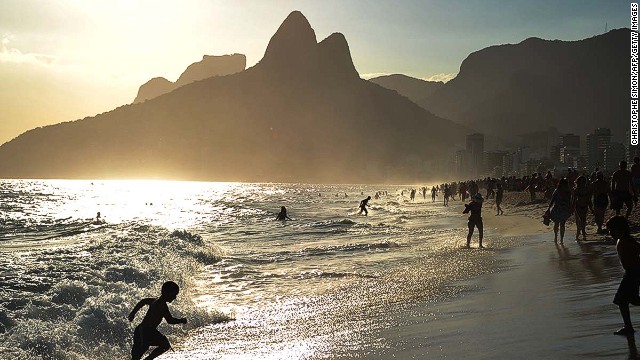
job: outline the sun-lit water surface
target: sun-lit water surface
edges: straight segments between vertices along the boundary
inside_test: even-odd
[[[460,208],[443,206],[419,195],[411,202],[404,186],[210,183],[159,181],[130,181],[0,180],[0,236],[2,296],[0,302],[0,355],[22,358],[94,358],[97,350],[104,359],[127,357],[133,328],[125,317],[138,299],[156,295],[162,282],[171,279],[181,284],[181,294],[170,308],[191,321],[185,326],[161,325],[161,331],[169,334],[175,349],[167,358],[336,358],[353,350],[385,347],[384,341],[375,337],[376,329],[384,328],[387,314],[403,304],[445,297],[459,291],[450,283],[493,265],[491,255],[463,252]],[[359,200],[380,190],[389,193],[371,201],[369,217],[356,215]],[[293,221],[273,221],[281,206],[286,206]],[[94,223],[98,210],[106,223]]]

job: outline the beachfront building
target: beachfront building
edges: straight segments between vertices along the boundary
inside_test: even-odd
[[[612,173],[618,169],[619,169],[619,162],[626,159],[626,149],[622,143],[611,143],[608,148],[604,152],[604,168],[608,173]]]
[[[497,177],[502,176],[503,168],[503,159],[506,153],[508,152],[504,151],[488,151],[484,153],[484,169],[486,170],[486,174],[493,177]]]
[[[514,165],[515,157],[515,153],[511,152],[507,153],[504,154],[502,164],[503,176],[509,176],[513,175],[515,164]]]
[[[469,163],[472,177],[476,177],[483,173],[484,169],[483,167],[484,159],[484,135],[480,133],[474,133],[466,136],[466,149],[469,159]]]
[[[586,139],[587,151],[587,165],[590,170],[597,168],[604,168],[605,164],[604,154],[606,149],[608,148],[611,142],[611,130],[607,128],[597,128],[593,133],[587,134]]]

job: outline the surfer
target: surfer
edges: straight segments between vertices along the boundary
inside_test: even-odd
[[[171,346],[167,338],[161,333],[157,329],[163,318],[170,324],[187,324],[187,318],[174,318],[169,311],[167,304],[175,300],[179,292],[179,287],[174,281],[167,281],[162,286],[160,298],[147,298],[140,300],[128,316],[130,323],[134,320],[136,313],[144,306],[148,304],[149,308],[141,323],[135,328],[134,335],[134,342],[132,347],[131,354],[133,360],[139,360],[151,345],[157,347],[144,359],[154,359],[171,348]]]
[[[287,211],[285,207],[286,206],[282,206],[279,214],[277,215],[276,220],[280,220],[284,221],[288,219],[289,220],[293,220],[287,216]]]
[[[361,201],[359,206],[360,210],[358,214],[359,215],[360,215],[364,212],[366,217],[368,214],[368,212],[366,208],[368,204],[368,202],[371,198],[371,196],[369,196],[365,199],[364,199]]]

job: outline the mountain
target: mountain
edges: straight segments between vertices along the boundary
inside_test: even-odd
[[[397,93],[360,78],[353,64],[347,42],[343,34],[335,33],[318,43],[314,31],[301,13],[296,11],[289,15],[270,40],[262,60],[250,69],[231,75],[211,77],[182,86],[169,93],[141,103],[126,105],[97,116],[31,130],[0,146],[0,178],[162,178],[237,181],[347,182],[368,182],[415,180],[426,175],[427,166],[449,155],[457,137],[463,142],[468,129],[431,114]]]
[[[231,54],[233,55],[214,56],[204,55],[202,60],[188,66],[175,83],[172,82],[162,77],[156,77],[141,86],[133,103],[139,103],[156,97],[172,91],[177,88],[193,82],[215,76],[222,76],[236,73],[245,70],[246,66],[246,56],[242,54]]]
[[[437,89],[441,88],[444,84],[443,82],[437,82],[427,81],[411,77],[401,74],[393,74],[369,79],[368,80],[388,89],[394,90],[414,102],[418,102],[432,95]]]
[[[614,135],[621,136],[627,130],[630,117],[629,102],[629,53],[630,29],[617,29],[601,35],[578,41],[543,40],[538,38],[530,38],[518,44],[493,46],[470,54],[462,63],[458,75],[424,100],[417,103],[436,114],[487,133],[513,139],[513,135],[543,130],[553,126],[563,133],[571,132],[583,135],[598,127],[610,127]]]

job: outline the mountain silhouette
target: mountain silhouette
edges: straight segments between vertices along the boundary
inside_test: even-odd
[[[201,61],[189,65],[186,69],[174,83],[162,77],[157,77],[150,80],[139,88],[138,93],[133,103],[142,102],[170,92],[179,87],[193,82],[215,76],[220,76],[232,74],[245,70],[246,66],[246,56],[242,54],[233,54],[231,55],[216,56],[204,55]]]
[[[427,164],[434,164],[450,154],[456,138],[463,140],[468,129],[435,116],[397,93],[360,78],[353,64],[346,40],[342,34],[335,33],[318,43],[313,30],[303,15],[296,11],[289,15],[270,40],[262,60],[252,68],[230,75],[212,77],[184,85],[162,96],[136,104],[126,105],[97,116],[31,130],[0,146],[0,176],[7,178],[160,178],[241,181],[369,182],[408,180],[440,175],[428,172]]]
[[[598,127],[610,127],[616,136],[621,137],[628,128],[629,116],[629,57],[630,29],[617,29],[601,35],[578,41],[543,40],[538,38],[530,38],[518,44],[493,46],[470,54],[463,62],[457,76],[418,104],[438,115],[487,133],[513,139],[513,135],[545,130],[550,127],[555,127],[561,132],[571,132],[583,135]]]
[[[439,82],[427,81],[411,77],[401,74],[394,74],[390,75],[380,76],[368,80],[386,88],[397,91],[399,94],[404,96],[417,103],[431,96],[437,89],[441,88],[444,84],[443,82]]]

